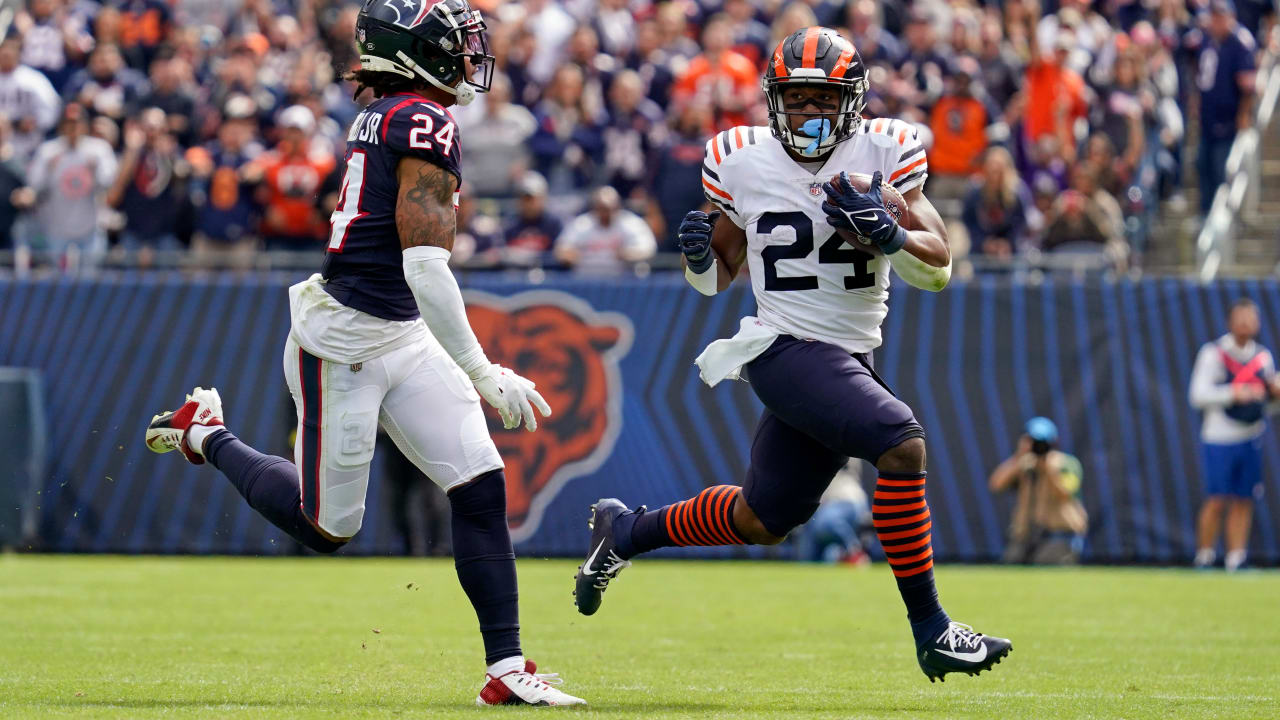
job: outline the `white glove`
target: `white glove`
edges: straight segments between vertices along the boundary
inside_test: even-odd
[[[534,407],[545,417],[549,417],[552,412],[550,407],[536,390],[533,382],[498,364],[491,364],[472,377],[472,381],[478,393],[493,407],[498,410],[505,429],[515,429],[523,421],[527,430],[532,432],[538,427]]]

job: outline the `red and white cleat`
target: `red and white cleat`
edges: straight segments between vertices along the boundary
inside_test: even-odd
[[[186,402],[177,410],[163,412],[154,416],[146,431],[145,441],[148,448],[157,453],[165,453],[175,450],[180,450],[189,462],[197,465],[202,464],[206,461],[202,455],[190,449],[186,442],[187,431],[192,425],[215,426],[223,426],[221,399],[216,389],[196,387],[186,398]]]
[[[481,706],[502,705],[564,706],[573,705],[586,705],[586,700],[569,695],[552,686],[563,682],[557,673],[542,674],[536,673],[536,663],[527,659],[524,671],[514,671],[498,677],[486,675],[486,683],[476,699],[476,704]]]

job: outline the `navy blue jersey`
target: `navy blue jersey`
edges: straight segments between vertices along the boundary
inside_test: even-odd
[[[355,118],[349,132],[346,150],[346,170],[336,208],[331,217],[331,233],[322,273],[326,280],[326,290],[342,304],[384,319],[396,321],[414,320],[419,314],[415,299],[403,276],[401,247],[395,223],[395,210],[398,193],[397,164],[402,157],[416,157],[437,165],[460,179],[460,140],[456,124],[446,108],[417,94],[403,93],[377,99]]]

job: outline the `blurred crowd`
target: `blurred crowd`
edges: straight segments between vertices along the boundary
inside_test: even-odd
[[[1043,252],[1099,252],[1119,264],[1139,260],[1160,205],[1189,203],[1183,189],[1194,173],[1202,214],[1208,207],[1236,132],[1251,123],[1253,72],[1275,12],[1268,0],[1007,0],[1003,2],[834,0],[472,0],[484,12],[499,65],[491,93],[455,113],[462,131],[464,179],[455,260],[473,267],[569,267],[591,273],[615,273],[674,248],[673,232],[685,212],[703,204],[699,170],[707,136],[732,125],[767,123],[759,70],[779,40],[800,27],[821,23],[849,34],[869,68],[871,87],[865,115],[902,117],[926,130],[930,176],[925,192],[948,220],[956,251],[1000,260]],[[358,63],[352,41],[358,0],[20,0],[3,4],[0,56],[0,198],[0,243],[23,262],[148,264],[174,254],[195,265],[252,266],[271,251],[316,250],[326,246],[329,214],[340,190],[346,127],[360,109],[341,74]]]

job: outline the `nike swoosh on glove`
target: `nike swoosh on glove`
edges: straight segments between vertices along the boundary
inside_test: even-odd
[[[721,214],[718,210],[709,214],[696,210],[688,212],[679,226],[677,238],[681,251],[684,255],[690,269],[697,274],[705,272],[712,264],[713,256],[710,250],[712,232],[715,223]]]
[[[527,430],[532,432],[537,429],[537,419],[534,413],[534,406],[545,417],[551,416],[551,408],[537,391],[533,382],[498,364],[491,364],[471,380],[479,394],[492,406],[497,409],[506,429],[515,429],[523,421]]]
[[[880,189],[882,181],[882,173],[876,170],[866,193],[859,192],[851,183],[846,172],[841,172],[839,176],[823,185],[827,198],[821,206],[832,227],[852,232],[865,243],[876,245],[885,255],[891,254],[901,249],[907,240],[907,233],[884,207]]]

